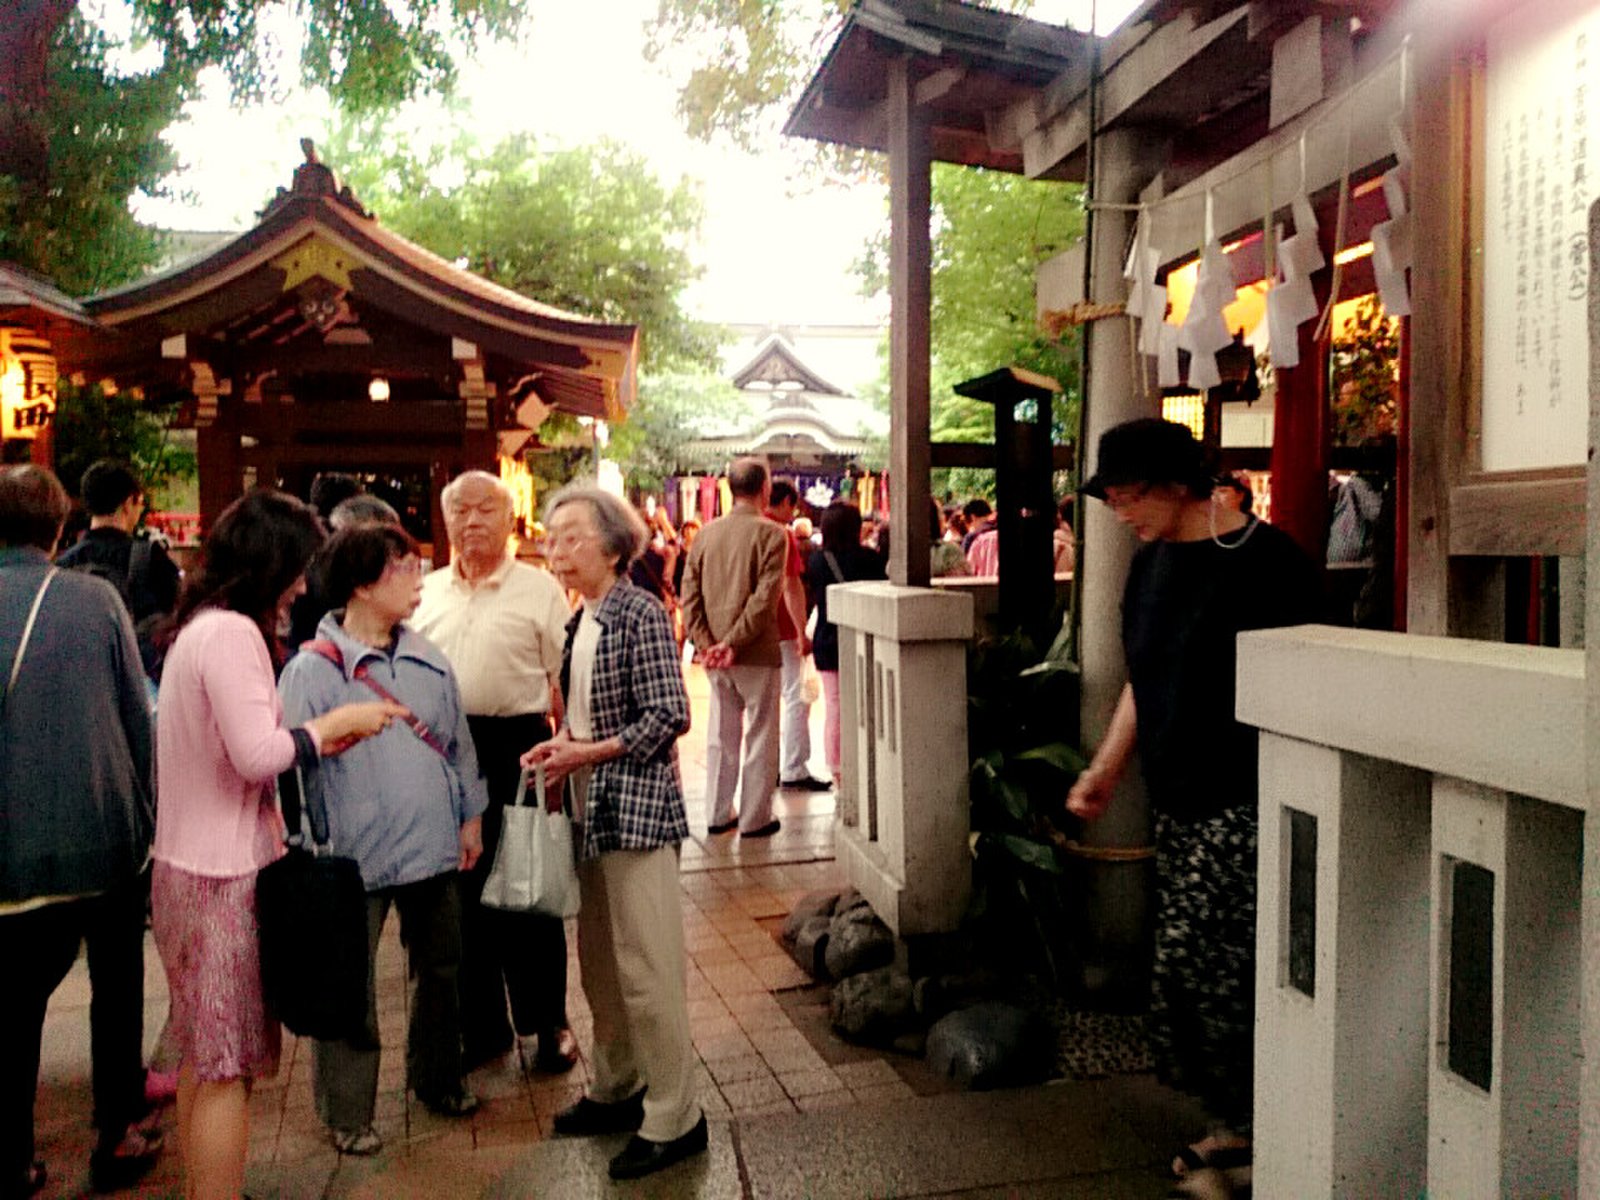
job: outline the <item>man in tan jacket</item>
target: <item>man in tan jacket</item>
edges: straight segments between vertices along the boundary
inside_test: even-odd
[[[708,524],[693,542],[686,565],[680,601],[689,637],[700,650],[710,685],[711,705],[707,745],[708,830],[715,835],[738,827],[743,837],[768,837],[780,829],[771,809],[778,774],[781,659],[778,637],[778,606],[788,545],[786,531],[763,515],[770,491],[770,479],[765,465],[757,459],[740,459],[728,471],[734,503],[732,511]],[[736,784],[740,800],[737,814],[733,806]]]

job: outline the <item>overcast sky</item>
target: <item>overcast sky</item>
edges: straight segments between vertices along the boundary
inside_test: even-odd
[[[688,177],[701,182],[708,215],[697,254],[706,271],[688,299],[692,312],[720,322],[831,323],[872,322],[886,318],[886,303],[862,300],[849,268],[864,244],[886,221],[885,198],[877,186],[822,187],[796,192],[791,176],[800,149],[776,139],[760,155],[700,144],[686,137],[674,116],[675,82],[642,58],[643,26],[654,16],[657,0],[530,0],[526,31],[518,45],[490,45],[463,68],[460,93],[465,115],[453,119],[432,103],[406,114],[423,138],[450,120],[461,120],[487,145],[512,132],[531,131],[547,145],[577,145],[605,135],[641,150],[664,178]],[[169,229],[245,229],[277,186],[287,184],[301,157],[297,141],[322,129],[326,100],[298,90],[279,104],[242,111],[231,107],[220,79],[212,79],[184,123],[170,133],[184,167],[178,185],[188,196],[136,202],[139,217]],[[1091,0],[1037,0],[1031,15],[1038,19],[1087,26]],[[1137,6],[1137,0],[1099,0],[1097,21],[1102,31],[1112,28]],[[125,22],[124,0],[86,0],[112,30]]]

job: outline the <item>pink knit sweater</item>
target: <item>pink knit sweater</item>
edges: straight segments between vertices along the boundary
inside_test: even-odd
[[[283,823],[276,807],[273,784],[277,775],[294,763],[294,739],[285,727],[269,652],[259,629],[249,618],[234,612],[210,608],[193,617],[181,631],[166,658],[159,701],[157,727],[157,815],[153,858],[182,870],[208,877],[238,877],[258,870],[282,855]]]

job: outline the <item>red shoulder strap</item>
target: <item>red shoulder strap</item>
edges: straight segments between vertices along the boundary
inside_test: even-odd
[[[335,643],[327,639],[312,639],[301,644],[301,650],[311,652],[327,659],[342,671],[344,667],[342,653]]]
[[[429,726],[408,710],[408,715],[403,719],[419,739],[448,761],[450,757],[448,750]],[[342,654],[338,646],[329,639],[315,639],[302,643],[301,649],[322,656],[343,671],[344,667]],[[402,702],[375,680],[371,679],[364,662],[357,665],[353,678],[384,700],[404,706]]]

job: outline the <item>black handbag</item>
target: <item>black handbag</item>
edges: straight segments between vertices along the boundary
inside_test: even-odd
[[[307,799],[312,841],[308,846],[301,824],[302,777],[296,766],[279,777],[278,796],[287,831],[287,854],[258,872],[257,904],[264,997],[269,1012],[294,1034],[325,1040],[355,1039],[363,1036],[366,1024],[369,967],[365,888],[356,860],[332,854],[325,813]]]

